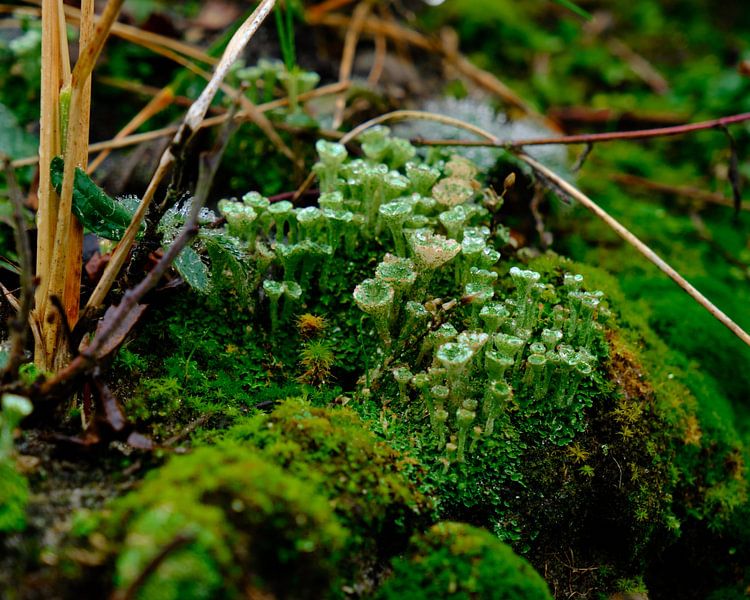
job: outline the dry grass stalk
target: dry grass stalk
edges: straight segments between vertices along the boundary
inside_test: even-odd
[[[70,308],[66,307],[65,312],[77,316],[79,291],[72,291],[74,286],[80,286],[80,264],[82,235],[77,235],[78,224],[72,216],[72,198],[75,169],[88,155],[88,144],[90,109],[90,76],[112,25],[124,0],[109,0],[101,18],[93,27],[93,4],[84,7],[86,16],[82,41],[88,41],[81,51],[68,83],[63,77],[62,89],[45,89],[44,93],[56,98],[58,106],[51,111],[59,119],[59,105],[62,92],[70,97],[67,121],[67,132],[57,130],[57,152],[63,150],[65,165],[63,180],[55,211],[47,202],[41,211],[54,240],[46,250],[51,253],[48,263],[42,265],[38,273],[42,283],[42,301],[37,309],[42,342],[35,357],[38,366],[51,370],[62,368],[68,360],[66,342],[62,337],[65,328],[61,316],[49,300],[54,297],[68,300]],[[62,7],[59,2],[56,11],[43,14],[43,29],[55,27],[54,39],[60,48],[67,45]],[[57,55],[44,55],[43,60],[55,61],[48,68],[60,68],[64,63],[64,51],[59,51]],[[56,154],[48,154],[45,149],[40,171],[44,173],[48,169],[49,161]],[[43,109],[50,108],[43,99],[42,121],[50,117]],[[43,11],[52,5],[44,2]],[[45,139],[41,146],[53,143]],[[44,16],[50,19],[45,25]],[[46,239],[45,246],[51,242]]]
[[[42,46],[40,139],[39,160],[42,165],[49,165],[54,157],[61,153],[60,109],[60,90],[70,77],[69,65],[66,73],[64,66],[67,53],[67,45],[65,41],[65,29],[61,27],[62,2],[53,0],[44,3],[42,10]],[[38,198],[37,226],[38,230],[36,273],[40,282],[36,295],[36,307],[31,320],[31,324],[35,340],[35,361],[40,368],[47,369],[47,349],[44,342],[45,317],[47,306],[47,298],[59,202],[58,196],[51,183],[49,168],[42,168],[40,172]]]
[[[218,63],[218,59],[210,56],[200,49],[176,39],[151,32],[144,31],[137,27],[121,23],[114,23],[111,30],[111,34],[127,41],[141,45],[146,43],[170,49],[185,56],[209,65],[214,65]],[[71,24],[76,25],[80,23],[81,17],[81,11],[74,6],[64,5],[64,11],[65,15]],[[39,9],[8,7],[19,14],[37,16],[41,13]],[[41,6],[43,0],[25,0],[30,4]]]
[[[507,104],[534,118],[554,130],[558,129],[557,125],[531,107],[517,94],[495,76],[477,67],[461,54],[446,48],[438,41],[433,40],[414,30],[397,23],[370,16],[363,21],[362,31],[372,35],[381,35],[400,43],[404,42],[432,53],[437,53],[449,64],[471,82],[499,98]],[[320,13],[312,8],[305,13],[308,24],[339,28],[349,28],[353,19],[345,15]]]
[[[364,0],[357,5],[354,11],[346,32],[343,51],[339,71],[339,82],[350,82],[358,42],[365,21],[370,14],[372,9],[372,0]],[[332,129],[337,129],[342,125],[346,100],[346,95],[342,94],[336,99],[332,124]]]

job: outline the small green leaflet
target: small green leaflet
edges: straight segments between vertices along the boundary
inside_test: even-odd
[[[133,213],[133,203],[124,204],[110,197],[98,186],[91,179],[82,169],[76,167],[72,203],[72,211],[86,229],[102,238],[117,241],[121,239],[131,221]],[[51,181],[59,194],[61,190],[64,170],[64,160],[60,157],[54,157],[51,163]]]
[[[179,254],[175,260],[173,265],[185,282],[193,289],[201,293],[207,293],[209,289],[210,283],[209,269],[203,261],[198,253],[191,246],[186,246]]]

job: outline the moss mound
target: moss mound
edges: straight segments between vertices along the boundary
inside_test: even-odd
[[[526,560],[514,554],[511,548],[487,532],[461,523],[443,522],[435,525],[425,534],[417,537],[413,540],[409,557],[395,559],[393,564],[394,574],[377,593],[378,600],[452,598],[461,599],[524,600],[548,600],[551,596],[543,579]]]
[[[140,579],[135,597],[145,600],[188,600],[210,598],[234,598],[265,594],[286,598],[321,598],[330,589],[334,576],[334,565],[347,537],[327,501],[316,493],[314,487],[271,464],[253,450],[227,444],[220,447],[201,448],[190,455],[172,458],[166,466],[151,473],[139,489],[116,502],[107,521],[110,539],[120,540],[121,548],[115,564],[116,588],[127,589]]]
[[[421,478],[420,467],[412,460],[377,439],[358,415],[348,408],[315,408],[302,399],[288,399],[269,414],[258,414],[237,424],[226,433],[220,447],[244,442],[254,445],[267,460],[280,466],[288,473],[313,484],[318,493],[327,498],[335,513],[350,533],[347,545],[358,548],[360,554],[376,560],[402,550],[415,527],[426,522],[430,513],[430,502],[418,489]]]

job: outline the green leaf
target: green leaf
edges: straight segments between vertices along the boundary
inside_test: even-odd
[[[593,18],[591,14],[585,10],[578,6],[570,0],[554,0],[558,3],[577,15],[587,20],[591,20]]]
[[[186,246],[177,257],[174,262],[174,267],[186,283],[195,290],[202,293],[207,293],[210,286],[210,278],[208,268],[199,255],[192,247]]]
[[[130,199],[126,203],[122,203],[110,197],[80,168],[76,168],[72,204],[72,211],[86,229],[103,238],[116,241],[121,239],[130,223],[134,212],[134,206]],[[51,163],[51,180],[57,191],[61,192],[64,170],[64,160],[60,157],[54,157]]]

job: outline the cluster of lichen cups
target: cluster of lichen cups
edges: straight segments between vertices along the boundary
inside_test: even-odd
[[[472,311],[468,319],[470,328],[459,332],[453,324],[445,323],[421,337],[421,349],[413,364],[429,366],[416,374],[404,365],[392,369],[401,402],[412,402],[410,391],[428,414],[434,445],[446,451],[447,465],[454,460],[461,462],[477,440],[493,433],[498,419],[514,410],[535,411],[565,409],[574,402],[581,382],[592,374],[597,359],[588,346],[598,327],[596,309],[602,294],[581,292],[582,277],[566,275],[562,290],[562,303],[549,307],[540,298],[552,289],[539,283],[539,273],[514,267],[509,272],[517,290],[515,295],[502,301],[495,299],[495,289],[487,275],[474,266],[464,290],[483,289],[471,297]],[[393,331],[398,329],[401,340],[418,338],[429,330],[431,316],[424,306],[412,299],[405,303],[405,315],[399,322],[394,319],[397,289],[384,275],[394,263],[402,267],[417,262],[388,256],[376,269],[376,277],[357,286],[353,295],[357,304],[372,317],[383,341],[385,355],[395,356],[392,346]],[[408,287],[397,290],[400,295],[408,294]]]
[[[350,160],[346,148],[341,144],[320,140],[316,146],[320,158],[313,169],[318,177],[321,192],[317,206],[297,207],[287,200],[271,202],[256,192],[245,194],[241,200],[222,200],[217,207],[226,221],[226,232],[242,242],[248,254],[256,258],[255,271],[265,273],[274,264],[283,271],[283,285],[299,284],[304,295],[315,275],[325,282],[332,257],[350,257],[363,242],[378,239],[392,248],[397,257],[405,258],[411,250],[415,265],[408,267],[394,262],[384,269],[392,271],[388,280],[394,288],[394,298],[397,302],[409,288],[426,289],[433,272],[458,252],[463,237],[486,238],[490,230],[469,226],[487,214],[479,205],[467,203],[479,185],[473,180],[477,172],[469,162],[457,157],[435,167],[415,160],[416,150],[408,141],[391,136],[387,127],[374,127],[360,136],[364,158]],[[483,239],[472,246],[469,240],[464,240],[465,257],[455,275],[466,280],[474,263],[488,265],[499,256],[493,249],[482,261],[477,251],[485,247]],[[269,300],[272,323],[276,326],[278,286],[266,283],[263,288]],[[450,233],[447,239],[436,237],[432,233],[442,222]],[[410,280],[409,268],[420,276]],[[368,295],[375,294],[375,287],[368,286]]]

